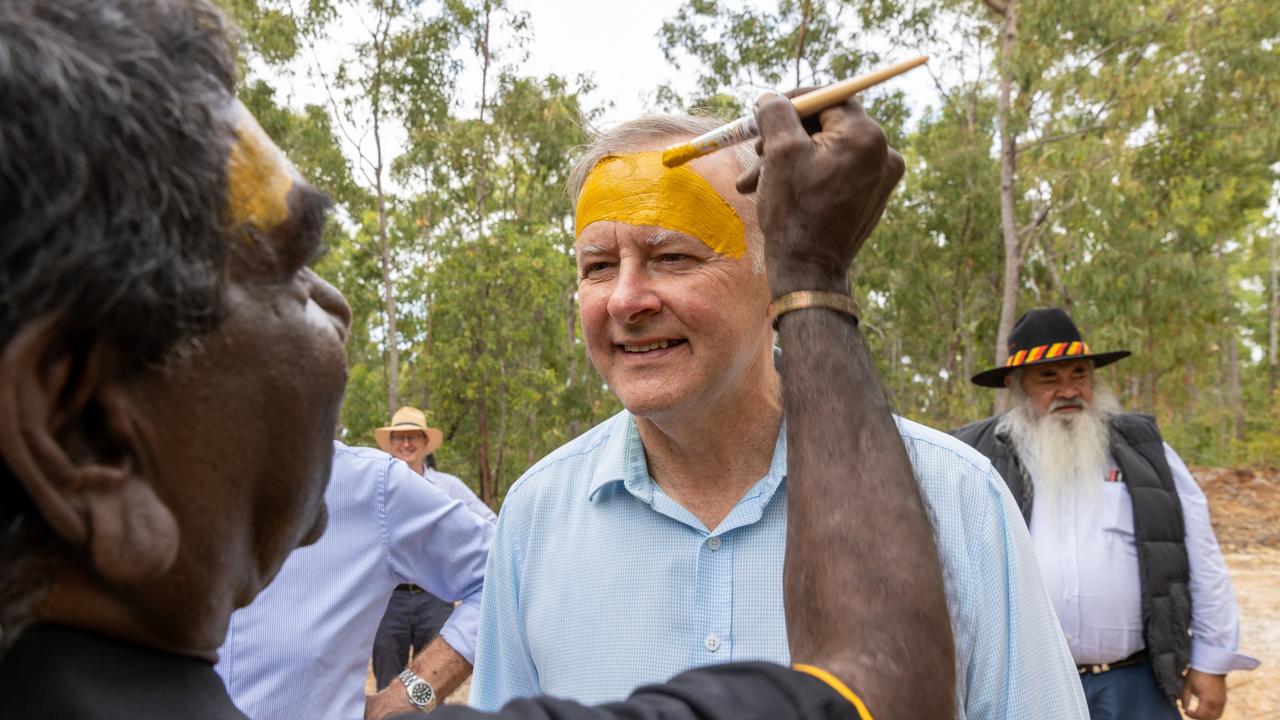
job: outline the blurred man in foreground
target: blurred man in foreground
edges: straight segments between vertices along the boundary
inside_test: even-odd
[[[0,9],[0,271],[0,539],[1,705],[14,718],[242,718],[212,667],[233,610],[254,600],[294,548],[319,538],[326,525],[324,493],[345,373],[343,346],[350,314],[341,296],[306,267],[318,250],[326,200],[299,176],[234,97],[233,64],[221,15],[202,0],[8,0]],[[792,425],[790,523],[785,581],[793,669],[752,662],[688,672],[665,685],[639,691],[622,706],[594,709],[546,698],[517,702],[502,711],[504,718],[923,718],[952,714],[953,652],[937,557],[910,464],[853,322],[825,308],[798,305],[780,318],[780,343],[801,349],[780,378]],[[844,273],[902,170],[896,154],[858,152],[874,128],[852,105],[828,111],[816,142],[806,135],[788,102],[773,96],[759,108],[767,151],[759,185],[764,217],[805,218],[801,226],[769,222],[770,284],[776,291],[800,289]],[[864,177],[866,181],[814,194],[804,177]],[[482,717],[475,710],[445,707],[440,719]]]

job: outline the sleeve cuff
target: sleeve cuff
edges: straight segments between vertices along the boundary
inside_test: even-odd
[[[830,673],[815,666],[797,663],[792,665],[793,670],[808,674],[824,682],[852,704],[857,709],[859,720],[873,720],[872,716],[860,697],[839,679]]]
[[[1212,646],[1202,642],[1197,642],[1193,637],[1192,642],[1190,666],[1197,671],[1211,674],[1224,675],[1231,671],[1240,670],[1252,670],[1259,666],[1260,662],[1255,658],[1241,653]]]
[[[464,602],[456,606],[450,617],[440,631],[440,637],[474,667],[479,613],[478,609]]]

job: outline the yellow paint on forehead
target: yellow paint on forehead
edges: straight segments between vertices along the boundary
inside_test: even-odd
[[[288,215],[287,196],[293,185],[291,166],[281,151],[270,139],[247,110],[241,106],[237,115],[235,133],[236,139],[229,156],[227,170],[228,196],[228,210],[232,224],[237,226],[248,225],[268,231],[283,223]]]
[[[663,165],[661,150],[612,156],[601,159],[588,176],[577,203],[575,236],[593,222],[611,221],[638,226],[657,226],[683,233],[699,239],[718,254],[739,258],[745,253],[745,226],[733,207],[719,194],[705,178],[686,166],[668,168]]]

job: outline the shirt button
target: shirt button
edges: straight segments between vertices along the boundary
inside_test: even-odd
[[[704,640],[704,645],[707,650],[714,653],[720,648],[720,639],[714,634],[708,634]]]
[[[718,551],[721,547],[721,540],[719,536],[713,536],[708,539],[707,544],[711,551]]]

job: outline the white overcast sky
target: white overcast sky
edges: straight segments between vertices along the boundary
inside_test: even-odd
[[[636,2],[613,0],[511,0],[512,8],[529,12],[532,35],[528,62],[521,68],[525,74],[540,75],[551,73],[570,76],[585,72],[592,73],[598,89],[592,98],[602,104],[612,101],[613,107],[607,110],[601,124],[609,125],[635,116],[645,110],[644,98],[651,95],[659,85],[669,81],[682,91],[692,90],[694,74],[688,70],[678,70],[666,61],[660,49],[657,34],[663,21],[675,15],[685,0],[643,0]],[[918,109],[935,102],[936,92],[932,81],[924,71],[917,71],[894,81],[897,87],[909,93],[913,107]],[[919,49],[906,47],[889,51],[893,62],[920,54]],[[775,4],[759,0],[750,0],[748,4],[762,7]]]
[[[526,48],[529,57],[516,68],[522,75],[543,76],[552,73],[571,78],[579,74],[590,74],[597,87],[588,100],[605,110],[597,125],[607,127],[646,111],[646,101],[662,83],[670,83],[683,93],[692,90],[695,75],[690,68],[678,70],[664,59],[656,36],[663,21],[673,16],[685,0],[509,0],[513,10],[528,12],[531,38]],[[307,69],[316,65],[316,57],[306,50],[291,73],[259,68],[292,104],[325,103],[324,86]],[[327,74],[332,74],[341,58],[352,56],[351,45],[367,33],[359,18],[346,13],[332,27],[329,39],[316,50]],[[919,69],[891,81],[893,87],[904,90],[917,116],[926,106],[938,104],[936,88],[926,69]],[[464,107],[459,109],[463,115],[473,112],[478,100],[479,72],[474,63],[469,63],[459,82]],[[924,50],[913,47],[880,47],[892,63],[920,54]],[[350,127],[352,138],[344,142],[352,152],[351,140],[368,145],[367,132]],[[400,138],[394,128],[388,138],[393,154]],[[497,47],[507,43],[499,28],[492,42]],[[754,6],[771,6],[771,0],[744,0]],[[943,70],[935,59],[930,68],[935,72]]]

